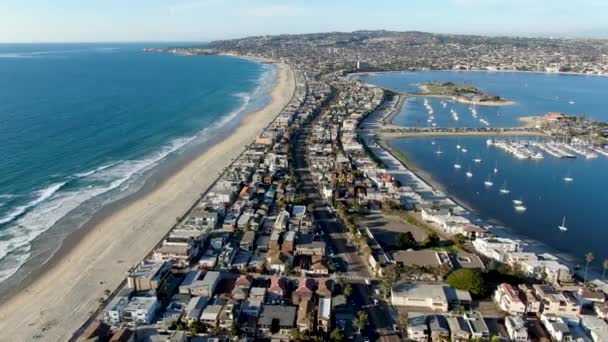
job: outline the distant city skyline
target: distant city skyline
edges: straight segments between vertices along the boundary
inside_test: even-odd
[[[608,0],[584,0],[576,2],[561,0],[417,0],[398,1],[384,0],[373,1],[353,0],[322,1],[318,0],[132,0],[128,1],[116,0],[61,0],[50,2],[39,0],[5,0],[0,5],[0,42],[121,42],[144,41],[204,41],[235,38],[253,35],[310,33],[336,31],[373,30],[418,31],[461,34],[562,37],[608,38],[608,23],[605,19],[608,12]]]

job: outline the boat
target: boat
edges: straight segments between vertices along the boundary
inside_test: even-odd
[[[438,150],[435,151],[435,153],[439,155],[443,153],[440,148],[439,146]]]
[[[461,167],[462,166],[458,163],[455,163],[454,166],[455,169],[460,169]]]
[[[510,191],[506,186],[506,181],[501,188],[499,190],[500,193],[503,194],[509,194],[510,192]]]
[[[485,182],[484,180],[484,185],[488,187],[490,187],[494,185],[494,184],[491,180],[489,176],[488,178]]]
[[[494,169],[493,167],[493,172],[496,173],[498,172],[497,164],[496,162]]]
[[[466,148],[461,148],[461,150],[464,154],[465,153],[468,151]]]
[[[573,178],[569,176],[567,176],[563,178],[565,182],[566,182],[568,183],[573,181]]]
[[[562,224],[559,226],[557,227],[562,231],[567,231],[568,229],[565,224],[565,215],[563,218]]]
[[[523,203],[523,201],[518,199],[514,200],[513,199],[513,204],[516,206],[522,205]]]
[[[471,171],[470,170],[466,172],[466,176],[469,178],[471,178],[473,175]]]
[[[575,101],[570,100],[569,103],[570,104],[572,105],[575,104]]]
[[[434,145],[435,145],[435,141],[431,141],[431,144]]]
[[[480,158],[476,158],[472,160],[476,163],[481,163],[482,160]]]
[[[525,206],[521,205],[517,205],[513,207],[515,208],[514,209],[518,212],[523,212],[527,210],[527,208]]]
[[[461,147],[458,143],[456,146],[457,149],[460,149]]]

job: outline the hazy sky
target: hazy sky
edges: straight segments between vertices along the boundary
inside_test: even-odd
[[[373,0],[126,0],[0,0],[0,42],[75,42],[112,41],[202,41],[265,34],[321,32],[328,31],[349,31],[363,29],[413,30],[441,33],[470,33],[474,34],[591,37],[608,37],[608,0]]]

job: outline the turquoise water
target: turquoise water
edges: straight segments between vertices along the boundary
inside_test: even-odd
[[[142,52],[143,46],[133,45],[48,44],[44,45],[0,45],[0,170],[0,282],[10,276],[36,251],[32,250],[33,240],[72,215],[80,220],[70,220],[71,229],[80,224],[97,209],[139,189],[155,168],[190,149],[204,148],[212,135],[234,126],[240,113],[263,106],[268,100],[266,91],[272,83],[274,70],[271,66],[242,59],[219,56],[192,57]]]
[[[391,144],[403,152],[420,168],[428,172],[446,191],[467,204],[484,219],[504,227],[505,232],[524,238],[532,243],[537,242],[577,264],[583,264],[584,253],[591,251],[596,255],[595,269],[600,270],[602,261],[608,258],[608,234],[603,213],[608,203],[608,157],[601,155],[592,161],[581,158],[571,160],[557,159],[545,153],[544,160],[518,160],[503,151],[486,146],[486,137],[437,137],[394,140]],[[489,121],[501,126],[511,126],[517,123],[517,117],[554,111],[560,111],[575,114],[582,112],[592,118],[605,121],[608,115],[604,102],[608,95],[608,78],[601,77],[523,73],[497,73],[422,72],[381,74],[361,77],[365,81],[396,89],[415,91],[415,84],[433,80],[471,83],[482,89],[517,101],[518,105],[507,107],[477,107],[478,113],[486,113]],[[429,116],[423,105],[424,99],[420,98],[406,104],[393,122],[403,125],[416,125],[418,118]],[[456,124],[449,118],[439,119],[437,127],[450,126],[466,126],[469,115],[460,114],[461,120]],[[445,116],[449,116],[449,109],[453,107],[459,112],[467,113],[468,105],[448,103]],[[524,213],[516,213],[512,200],[522,200],[527,209]],[[565,215],[569,230],[564,232],[557,229]],[[439,107],[440,99],[428,99],[432,107]],[[499,189],[505,185],[510,191],[508,195],[500,194]],[[487,188],[483,182],[489,178],[495,184]],[[575,179],[572,183],[563,182],[566,175]],[[465,174],[469,168],[474,176],[468,179]],[[457,144],[467,149],[466,154],[457,149]],[[500,110],[502,118],[490,115]],[[453,168],[455,163],[462,164],[462,169]],[[475,158],[482,159],[481,163],[474,163]],[[444,154],[434,153],[440,148]]]

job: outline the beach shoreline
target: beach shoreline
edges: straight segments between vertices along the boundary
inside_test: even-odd
[[[127,270],[143,259],[161,240],[175,224],[175,218],[183,216],[199,198],[215,181],[224,168],[230,164],[281,111],[290,101],[296,88],[293,70],[285,64],[276,63],[276,82],[269,93],[271,100],[263,109],[242,116],[237,127],[198,156],[184,165],[172,175],[140,194],[135,198],[119,200],[111,206],[112,212],[93,220],[91,226],[74,232],[62,244],[60,248],[39,272],[34,272],[26,277],[17,291],[0,304],[0,327],[6,336],[12,336],[14,341],[31,340],[36,337],[46,340],[67,340],[89,317],[91,312],[99,307],[98,299],[104,296],[105,290],[113,290],[123,283]]]

